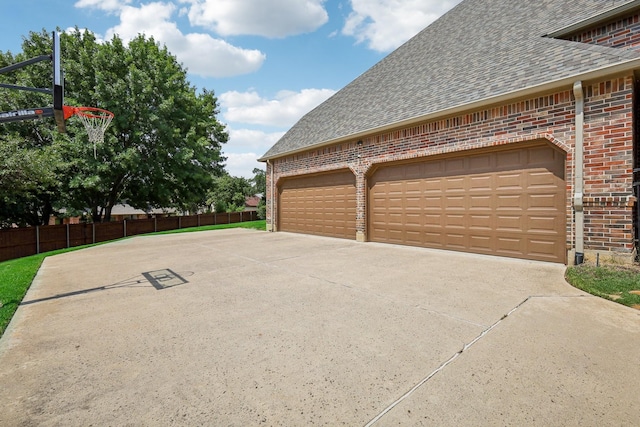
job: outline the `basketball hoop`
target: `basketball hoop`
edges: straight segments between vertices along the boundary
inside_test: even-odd
[[[112,112],[102,109],[94,107],[75,107],[63,106],[65,120],[74,115],[78,116],[82,122],[88,134],[88,140],[94,144],[94,159],[96,156],[96,143],[104,143],[104,135],[114,116]]]

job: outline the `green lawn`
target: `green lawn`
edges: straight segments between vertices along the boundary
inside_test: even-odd
[[[569,283],[577,288],[594,295],[614,301],[624,305],[634,307],[640,306],[640,295],[630,292],[635,291],[640,293],[640,269],[636,266],[611,266],[607,265],[598,267],[586,264],[569,267],[566,273],[566,278]]]
[[[22,300],[33,280],[44,259],[49,256],[82,249],[93,245],[87,245],[68,249],[64,249],[21,258],[2,262],[0,262],[0,337],[1,337]],[[266,221],[261,220],[238,223],[188,228],[155,233],[150,234],[169,234],[200,231],[234,228],[248,228],[252,229],[265,230],[266,226]]]

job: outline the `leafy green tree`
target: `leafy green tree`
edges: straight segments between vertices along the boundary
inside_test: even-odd
[[[252,179],[253,187],[254,194],[260,194],[264,198],[266,191],[266,170],[259,168],[254,168],[252,172],[253,172],[254,176]]]
[[[102,217],[108,221],[112,206],[124,200],[136,208],[173,207],[184,209],[205,204],[207,190],[213,183],[213,178],[222,174],[225,160],[221,154],[221,145],[229,139],[223,124],[217,121],[218,107],[217,99],[212,91],[204,90],[199,94],[187,81],[186,72],[165,47],[161,47],[153,40],[140,35],[126,45],[116,36],[107,43],[97,44],[93,34],[76,30],[72,33],[63,35],[62,41],[67,97],[79,105],[97,106],[113,112],[115,117],[105,136],[105,144],[98,144],[96,158],[92,158],[93,146],[82,140],[83,132],[69,140],[70,159],[81,157],[84,161],[69,163],[68,176],[73,177],[69,182],[69,194],[74,196],[70,202],[72,207],[90,206],[95,222]]]
[[[166,48],[142,35],[126,44],[117,36],[105,43],[98,43],[93,33],[76,30],[61,34],[62,63],[65,75],[65,105],[100,107],[113,112],[115,117],[105,136],[104,142],[94,146],[88,142],[85,130],[75,117],[67,121],[67,135],[56,134],[53,120],[28,121],[6,124],[0,130],[18,141],[20,150],[55,148],[55,155],[48,166],[59,182],[54,192],[44,189],[53,199],[50,204],[78,210],[89,209],[94,221],[109,221],[113,205],[125,201],[136,208],[173,207],[185,209],[206,204],[208,190],[213,185],[215,177],[224,174],[224,159],[220,148],[229,138],[224,126],[217,119],[218,103],[213,91],[206,90],[198,91],[188,82],[186,71]],[[50,32],[44,31],[37,33],[32,31],[23,43],[23,52],[17,55],[0,52],[0,67],[50,52],[52,43]],[[24,68],[1,81],[35,87],[51,87],[51,64],[46,62]],[[0,100],[1,110],[51,105],[51,98],[38,93],[6,90],[7,98]]]
[[[6,137],[0,137],[0,228],[10,227],[14,225],[23,226],[29,225],[34,226],[47,224],[53,211],[53,202],[59,192],[59,183],[54,171],[56,152],[49,147],[45,147],[41,149],[26,148],[17,141]]]
[[[254,168],[252,172],[253,172],[254,176],[252,180],[253,184],[253,190],[255,195],[259,194],[261,195],[259,203],[257,207],[257,214],[259,219],[266,219],[266,203],[265,199],[266,195],[266,171],[262,169],[258,168]]]
[[[209,202],[214,205],[215,212],[236,212],[243,211],[245,207],[246,197],[253,194],[253,189],[251,183],[248,179],[241,177],[234,177],[226,174],[215,179],[214,184],[209,194]]]

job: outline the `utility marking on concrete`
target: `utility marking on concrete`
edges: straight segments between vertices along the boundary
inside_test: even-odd
[[[462,349],[454,354],[453,356],[443,363],[436,369],[423,379],[407,392],[391,404],[364,426],[367,427],[373,426],[376,423],[386,414],[392,409],[415,392],[419,388],[456,359],[464,352],[477,342],[488,333],[524,304],[532,298],[531,296],[525,299],[497,321],[489,327],[481,332],[477,337],[470,342],[464,345]]]
[[[188,283],[188,281],[178,274],[169,269],[163,269],[147,272],[143,272],[142,275],[158,290],[160,290]]]

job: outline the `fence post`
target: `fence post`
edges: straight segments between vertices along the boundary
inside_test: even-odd
[[[231,223],[230,218],[230,212],[226,212],[228,213],[228,223]]]
[[[183,217],[179,216],[178,219],[178,229],[181,229],[181,218]]]
[[[92,222],[92,243],[95,244],[96,242],[96,235],[95,222]]]
[[[67,248],[70,248],[70,225],[68,222],[66,225],[66,238]]]
[[[126,219],[123,219],[123,235],[124,233],[123,237],[126,237],[127,235],[127,229],[126,225],[127,221]]]
[[[157,232],[157,216],[154,216],[154,232]]]
[[[197,224],[199,228],[201,226],[200,219],[200,214],[197,214]]]
[[[40,239],[39,226],[36,226],[36,254],[39,254],[40,252]]]
[[[243,219],[243,212],[240,212],[240,222],[244,222]]]
[[[218,213],[214,212],[214,225],[217,225],[217,214]]]

